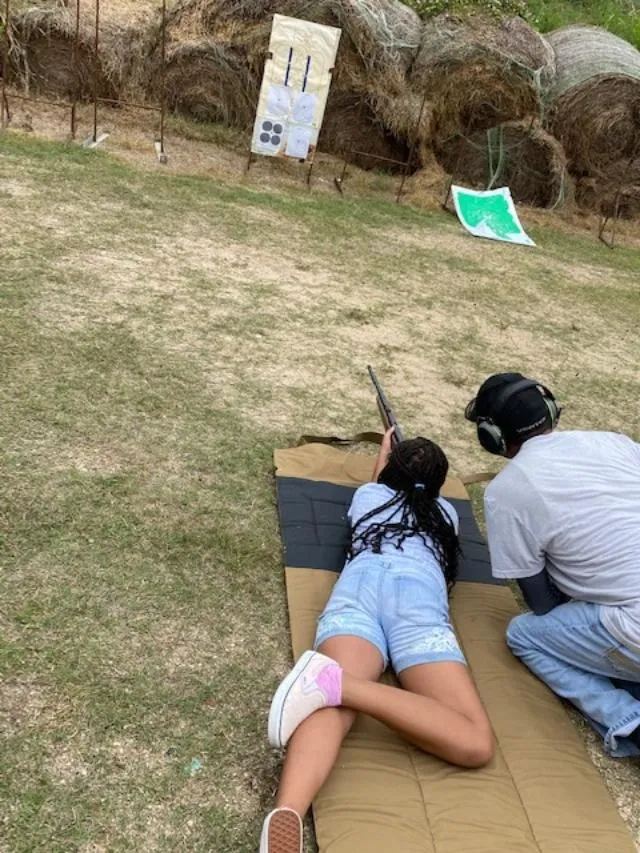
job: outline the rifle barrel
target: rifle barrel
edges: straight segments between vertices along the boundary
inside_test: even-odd
[[[376,376],[371,366],[369,364],[367,367],[369,374],[377,395],[379,406],[384,413],[383,420],[385,416],[389,426],[395,426],[394,434],[392,440],[394,444],[403,440],[403,436],[392,409]]]

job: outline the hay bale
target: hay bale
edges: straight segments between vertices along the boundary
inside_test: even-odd
[[[333,0],[332,4],[343,31],[347,35],[369,73],[384,78],[387,87],[393,79],[392,85],[400,92],[404,89],[405,77],[418,52],[422,33],[422,22],[415,11],[397,0]]]
[[[403,137],[394,135],[380,120],[366,99],[352,92],[337,89],[330,92],[325,117],[319,138],[319,150],[339,156],[362,169],[387,171],[393,173],[402,172],[410,153],[410,144]],[[410,173],[419,168],[420,162],[417,152],[409,167]]]
[[[576,202],[582,207],[610,217],[617,215],[624,219],[631,219],[640,216],[640,159],[630,164],[628,158],[618,163],[613,163],[598,176],[580,178],[576,183]]]
[[[564,145],[572,172],[578,177],[589,176],[593,177],[630,157],[640,134],[640,52],[630,44],[607,31],[596,27],[582,26],[568,26],[552,33],[547,37],[555,52],[557,73],[552,92],[552,110],[549,124],[552,132]]]
[[[401,93],[395,93],[376,86],[371,88],[368,97],[368,101],[374,114],[387,129],[397,137],[406,140],[408,145],[424,150],[429,147],[431,136],[432,106],[430,101],[422,95],[406,87]],[[427,163],[431,160],[431,155],[425,154]]]
[[[393,164],[386,164],[348,152],[354,149],[396,160],[405,160],[408,150],[407,141],[386,124],[374,108],[370,92],[372,67],[386,68],[377,77],[379,87],[390,93],[399,89],[414,48],[419,20],[397,0],[381,0],[373,6],[371,0],[178,0],[167,18],[169,103],[172,109],[201,120],[223,120],[244,128],[252,124],[266,57],[274,12],[331,26],[338,26],[343,30],[319,144],[320,150],[342,156],[367,168],[394,168]],[[372,33],[376,9],[386,36],[379,44]],[[157,87],[159,75],[153,72],[149,78],[149,91]],[[157,38],[152,53],[158,63],[159,42]]]
[[[442,154],[438,157],[439,164],[459,182],[481,189],[508,186],[515,201],[545,208],[560,206],[571,194],[571,183],[568,177],[564,152],[560,143],[544,130],[539,123],[523,122],[511,122],[488,131],[477,131],[467,137],[460,137],[448,147],[446,155]]]
[[[214,34],[216,39],[231,42],[239,35],[246,44],[247,29],[259,24],[259,33],[252,33],[253,48],[258,48],[256,34],[263,45],[265,34],[267,41],[274,12],[327,25],[340,27],[343,31],[342,42],[348,41],[350,50],[355,51],[368,71],[391,76],[404,77],[419,47],[422,24],[417,14],[398,0],[285,0],[281,2],[274,0],[178,0],[170,12],[169,27],[190,39],[200,39]],[[267,48],[261,47],[257,64],[262,69]]]
[[[545,95],[554,77],[554,54],[545,39],[520,18],[508,18],[498,22],[475,15],[465,19],[446,13],[425,23],[419,51],[410,75],[411,86],[418,92],[427,92],[432,106],[431,137],[435,152],[440,155],[458,137],[491,128],[504,122],[542,116]]]
[[[422,162],[421,167],[405,183],[403,194],[404,199],[410,203],[420,207],[440,208],[444,199],[450,182],[450,178],[437,162],[432,152],[425,150],[421,156]]]
[[[86,23],[81,22],[77,44],[74,48],[76,26],[74,9],[63,6],[48,7],[34,7],[9,18],[9,32],[10,42],[8,78],[15,84],[22,86],[27,92],[41,92],[69,99],[88,99],[93,91],[94,73],[97,73],[97,91],[100,98],[116,98],[118,89],[115,77],[115,63],[109,64],[101,53],[95,62],[94,31]],[[102,33],[102,42],[105,53],[109,53],[109,43],[118,44],[120,27],[117,33]]]
[[[254,119],[259,90],[255,77],[251,74],[242,48],[235,45],[206,41],[201,43],[181,45],[171,50],[167,57],[166,72],[166,95],[168,109],[203,122],[219,122],[245,129],[251,127]]]

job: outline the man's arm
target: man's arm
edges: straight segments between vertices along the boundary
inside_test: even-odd
[[[530,577],[518,578],[518,584],[527,605],[536,615],[544,615],[556,607],[570,600],[568,596],[561,592],[553,582],[545,568],[539,573]]]

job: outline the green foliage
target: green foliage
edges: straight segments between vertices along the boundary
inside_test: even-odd
[[[518,15],[527,16],[527,0],[405,0],[406,4],[411,7],[423,18],[430,18],[444,12],[451,12],[459,14],[463,14],[476,11],[480,11],[495,17]]]
[[[448,11],[459,14],[482,12],[493,17],[520,15],[538,30],[545,33],[566,25],[576,23],[600,26],[625,39],[640,49],[640,6],[633,0],[404,0],[423,18],[429,18]]]
[[[631,0],[528,0],[528,20],[543,33],[574,23],[588,24],[602,27],[623,38],[640,49],[640,7]]]

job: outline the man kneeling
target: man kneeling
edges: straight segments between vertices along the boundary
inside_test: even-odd
[[[603,737],[606,750],[616,758],[640,754],[640,445],[620,433],[589,431],[555,431],[561,411],[549,389],[514,372],[488,377],[466,409],[466,418],[476,423],[478,439],[485,450],[511,460],[487,487],[485,494],[485,514],[493,571],[495,577],[517,579],[530,612],[513,618],[507,629],[507,642],[514,654],[558,695],[574,703]]]

